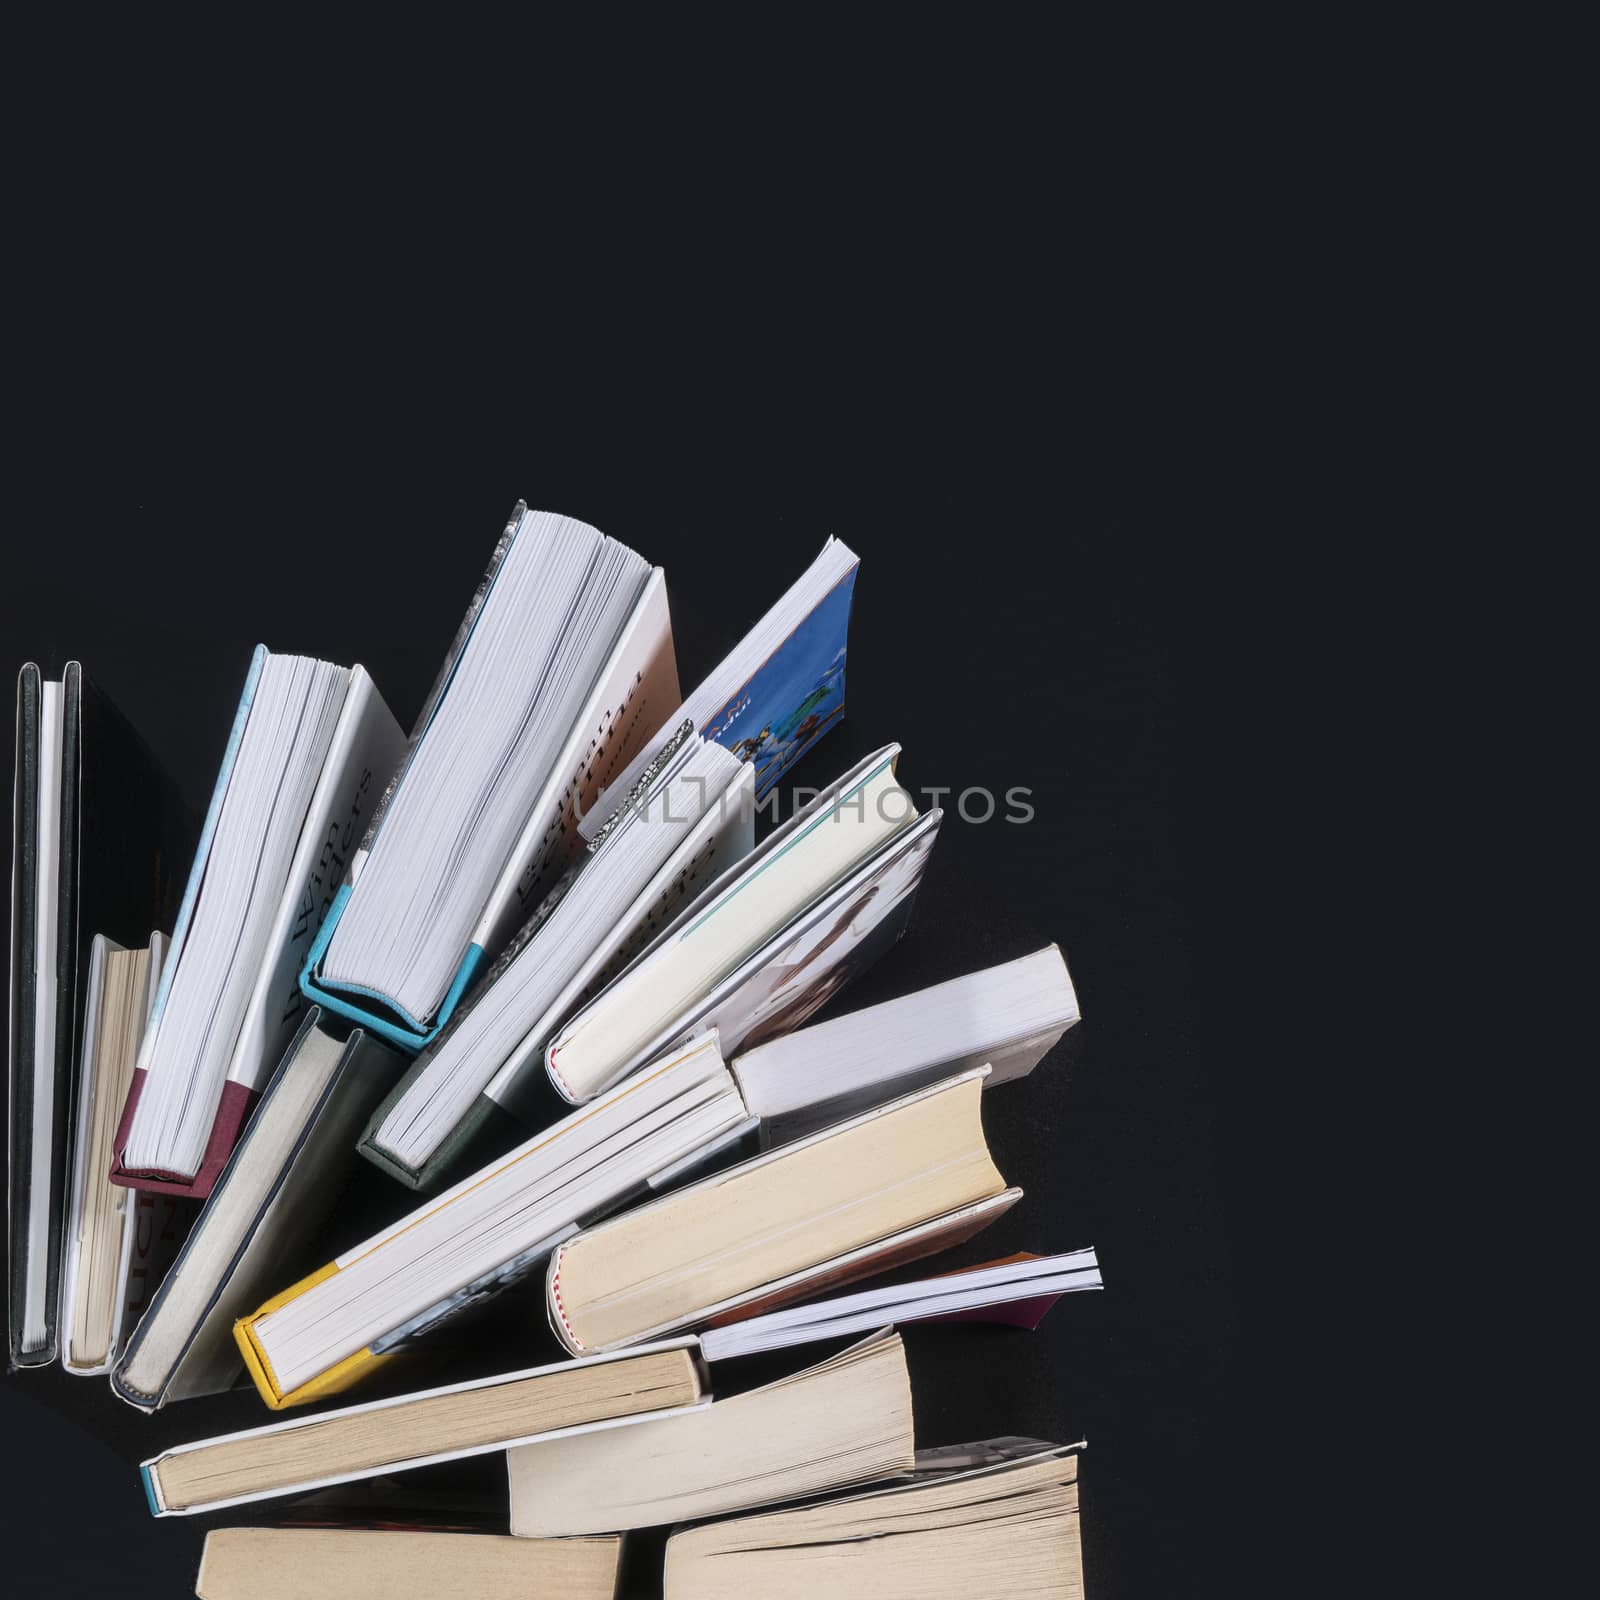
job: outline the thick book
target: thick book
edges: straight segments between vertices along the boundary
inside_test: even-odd
[[[985,1069],[978,1068],[689,1185],[566,1239],[552,1253],[547,1273],[547,1313],[556,1336],[575,1354],[612,1349],[711,1323],[737,1310],[757,1315],[969,1239],[1021,1198],[1021,1190],[1007,1187],[988,1152],[979,1111]]]
[[[911,1480],[853,1494],[674,1531],[666,1546],[664,1585],[665,1600],[817,1600],[972,1600],[979,1596],[1026,1596],[1030,1600],[1083,1600],[1078,1487],[1078,1445],[1056,1447],[1040,1441],[1007,1438],[917,1453]]]
[[[981,970],[785,1034],[744,1052],[730,1063],[752,1113],[761,1115],[763,1138],[782,1143],[892,1095],[984,1063],[991,1068],[986,1090],[1026,1076],[1081,1017],[1076,994],[1059,947],[1052,945],[1025,957]]]
[[[844,715],[848,628],[859,558],[839,540],[830,538],[812,564],[663,725],[654,742],[682,720],[754,767],[758,796],[765,796],[779,780]],[[597,831],[635,782],[645,758],[641,755],[615,780],[583,819],[581,827],[586,838]]]
[[[952,1273],[809,1302],[756,1316],[736,1314],[699,1334],[702,1353],[708,1361],[762,1353],[776,1349],[863,1333],[886,1325],[963,1320],[998,1322],[1032,1330],[1064,1294],[1102,1288],[1101,1274],[1093,1249],[1042,1257],[1027,1252]]]
[[[612,976],[702,885],[749,852],[754,840],[752,769],[693,733],[685,722],[642,774],[628,803],[593,841],[572,876],[558,885],[377,1110],[361,1141],[362,1154],[412,1189],[432,1188],[460,1164],[486,1125],[532,1119],[532,1095],[543,1082],[544,1049],[559,1021]]]
[[[729,1056],[800,1025],[903,933],[942,818],[937,809],[919,817],[912,797],[894,778],[899,747],[891,744],[861,761],[709,885],[611,982],[558,1029],[545,1052],[549,1080],[566,1101],[581,1105],[681,1039],[715,1026]]]
[[[505,1534],[397,1527],[283,1527],[224,1527],[207,1533],[195,1590],[198,1600],[407,1600],[614,1600],[623,1541],[616,1535],[556,1540],[521,1539]]]
[[[108,1178],[114,1137],[151,1007],[167,940],[154,932],[146,948],[129,950],[97,934],[91,944],[77,1090],[60,1305],[60,1360],[65,1371],[82,1376],[104,1375],[142,1315],[194,1219],[196,1204],[174,1196],[149,1194],[112,1185]]]
[[[402,743],[401,732],[365,669],[273,653],[258,645],[251,661],[118,1133],[112,1180],[131,1187],[201,1199],[210,1193],[258,1097],[305,1009],[297,984],[298,970]]]
[[[315,1006],[305,1016],[191,1233],[111,1373],[112,1391],[135,1408],[153,1412],[170,1401],[229,1390],[244,1374],[244,1361],[233,1336],[233,1323],[286,1278],[315,1264],[353,1164],[352,1142],[374,1106],[393,1084],[402,1064],[399,1055],[354,1029],[345,1039],[326,1029]]]
[[[664,575],[626,547],[584,523],[517,505],[496,549],[397,770],[304,965],[300,981],[309,998],[414,1054],[438,1035],[471,987],[557,881],[578,847],[578,819],[602,788],[645,746],[679,699]]]
[[[141,1464],[150,1511],[157,1516],[196,1514],[501,1450],[529,1442],[616,1429],[708,1404],[693,1341],[677,1341],[607,1359],[557,1363],[342,1408],[175,1447]]]
[[[758,1389],[715,1402],[694,1414],[649,1421],[605,1437],[594,1435],[542,1441],[508,1451],[512,1532],[523,1537],[559,1537],[646,1527],[710,1516],[904,1474],[914,1461],[913,1401],[901,1338],[886,1331],[851,1347],[818,1365]]]
[[[239,1316],[234,1335],[264,1401],[275,1409],[297,1406],[355,1385],[430,1330],[542,1268],[553,1246],[579,1226],[668,1181],[754,1129],[713,1037],[696,1040],[467,1177],[373,1236]]]
[[[153,928],[170,927],[177,907],[179,873],[195,836],[193,820],[177,789],[133,728],[73,660],[49,680],[33,662],[20,669],[17,688],[11,901],[8,1141],[8,1292],[11,1364],[38,1366],[55,1361],[74,1092],[84,1024],[84,994],[92,940],[98,933],[126,948],[144,943]]]

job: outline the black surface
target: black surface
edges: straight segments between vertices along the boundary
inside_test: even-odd
[[[692,319],[682,303],[641,300],[631,257],[602,313],[540,286],[514,251],[505,310],[477,327],[479,303],[376,282],[371,247],[302,279],[299,265],[248,295],[166,255],[178,238],[132,229],[140,248],[49,328],[21,444],[28,482],[12,496],[0,621],[0,664],[76,655],[146,737],[197,809],[205,805],[252,644],[365,663],[403,725],[411,721],[514,499],[584,517],[666,567],[683,683],[708,669],[834,533],[863,556],[852,625],[847,717],[794,776],[818,784],[879,743],[899,740],[908,785],[1031,789],[1032,823],[965,825],[952,803],[906,940],[842,1000],[850,1008],[1056,940],[1066,952],[1087,1020],[1031,1078],[985,1098],[998,1167],[1028,1193],[1011,1215],[940,1267],[1018,1249],[1098,1248],[1107,1291],[1064,1301],[1034,1335],[963,1327],[908,1332],[922,1444],[1004,1433],[1086,1439],[1084,1537],[1090,1599],[1233,1593],[1252,1516],[1234,1442],[1232,1236],[1218,1175],[1243,1146],[1275,1132],[1271,1105],[1241,1128],[1239,1064],[1198,965],[1229,960],[1229,906],[1197,897],[1216,809],[1234,803],[1207,761],[1231,706],[1204,696],[1220,605],[1239,575],[1191,425],[1210,400],[1171,329],[1205,307],[1167,306],[1130,254],[1119,294],[1069,295],[1018,191],[1015,228],[987,229],[982,261],[940,227],[890,265],[815,259],[807,283],[777,297],[759,250],[705,269],[728,297]],[[134,1463],[174,1443],[270,1420],[252,1393],[175,1405],[151,1420],[119,1404],[105,1384],[50,1371],[0,1382],[8,1559],[63,1593],[188,1594],[206,1519],[148,1519]],[[504,1302],[454,1369],[465,1374],[556,1355],[538,1307]],[[571,365],[550,366],[556,328],[584,345]],[[177,292],[185,335],[176,358],[163,308]],[[648,1594],[653,1544],[642,1540],[631,1566]],[[1248,1002],[1248,974],[1233,971],[1226,1004]],[[492,257],[493,228],[456,245]]]

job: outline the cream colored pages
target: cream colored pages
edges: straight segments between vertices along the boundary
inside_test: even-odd
[[[1082,1600],[1076,1456],[1050,1455],[995,1471],[963,1474],[767,1514],[736,1518],[674,1534],[667,1546],[665,1581],[666,1600],[738,1600],[757,1593],[765,1600],[808,1600],[821,1594],[840,1600],[858,1596],[877,1600],[967,1600],[976,1594],[1025,1595],[1038,1600]]]
[[[549,1053],[549,1069],[569,1099],[585,1100],[605,1086],[676,1017],[692,1007],[850,869],[917,816],[913,800],[896,782],[890,757],[771,856],[761,859],[673,942],[653,951],[597,998]]]
[[[526,1540],[505,1536],[392,1529],[284,1528],[239,1528],[216,1529],[207,1535],[196,1591],[199,1600],[283,1600],[286,1595],[318,1600],[397,1600],[406,1595],[427,1595],[432,1600],[534,1600],[546,1596],[572,1600],[610,1600],[615,1591],[621,1544],[617,1536],[564,1540]]]
[[[92,1043],[94,1071],[86,1128],[88,1148],[79,1222],[79,1255],[69,1324],[68,1363],[80,1367],[98,1367],[108,1361],[120,1299],[118,1281],[124,1219],[123,1204],[130,1191],[110,1184],[106,1176],[114,1164],[114,1139],[131,1083],[143,1026],[141,1009],[147,997],[148,949],[107,951],[97,1031]]]
[[[911,1099],[897,1108],[776,1155],[750,1162],[578,1236],[558,1250],[550,1274],[550,1307],[580,1348],[600,1348],[692,1319],[701,1310],[1004,1190],[1005,1185],[985,1146],[979,1110],[982,1076],[975,1075]]]
[[[513,1533],[527,1538],[630,1529],[688,1520],[858,1484],[909,1471],[914,1459],[912,1401],[903,1343],[892,1333],[853,1346],[831,1359],[784,1380],[680,1417],[635,1424],[607,1435],[574,1435],[508,1450]]]
[[[484,1385],[377,1408],[328,1413],[291,1428],[274,1428],[224,1438],[161,1458],[151,1468],[167,1511],[181,1511],[242,1496],[284,1492],[301,1485],[431,1457],[467,1452],[536,1434],[649,1411],[693,1404],[700,1396],[698,1377],[689,1351],[679,1348],[612,1363],[570,1366],[514,1381]]]

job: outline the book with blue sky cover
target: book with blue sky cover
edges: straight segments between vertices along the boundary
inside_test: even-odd
[[[830,538],[810,566],[686,699],[646,747],[654,750],[678,723],[688,719],[703,737],[722,746],[755,768],[757,798],[761,798],[843,716],[849,620],[859,559],[843,542]],[[642,753],[613,781],[585,817],[580,831],[592,838],[635,784],[648,756]]]
[[[775,652],[763,662],[752,678],[702,728],[703,735],[754,765],[759,798],[844,714],[848,630],[857,564],[852,564]],[[834,545],[837,550],[847,555],[846,546]]]

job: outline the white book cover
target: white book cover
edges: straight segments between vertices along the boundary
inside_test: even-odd
[[[885,1324],[933,1320],[989,1308],[1053,1299],[1066,1293],[1101,1289],[1102,1280],[1094,1250],[1088,1249],[1048,1256],[1008,1260],[911,1282],[875,1288],[786,1308],[705,1331],[700,1336],[701,1352],[709,1362],[865,1332]]]
[[[752,851],[754,830],[754,774],[746,763],[725,792],[702,817],[666,863],[527,1034],[523,1046],[496,1074],[484,1091],[488,1098],[515,1115],[527,1116],[538,1101],[537,1069],[543,1062],[543,1047],[584,993],[640,932],[682,875],[686,874],[690,890],[700,881],[713,881]]]
[[[346,696],[320,777],[312,798],[282,898],[275,914],[272,947],[278,952],[272,967],[263,970],[246,1012],[227,1078],[256,1090],[265,1086],[307,1006],[297,981],[312,941],[343,880],[387,777],[404,754],[405,737],[366,670],[358,664],[351,669]]]
[[[844,794],[851,794],[887,763],[892,771],[900,746],[891,744],[865,758],[711,883],[640,954],[562,1025],[544,1053],[550,1084],[570,1103],[579,1104],[691,1034],[716,1025],[726,1053],[742,1049],[759,1025],[795,1005],[788,1027],[796,1025],[823,1003],[837,983],[818,989],[816,979],[832,971],[841,983],[856,968],[849,956],[894,911],[907,911],[941,817],[937,810],[915,819],[816,898],[697,1002],[693,1001],[611,1071],[605,1082],[584,1094],[565,1082],[558,1057],[621,983],[634,982],[693,929],[741,891]],[[789,950],[799,933],[844,899],[909,842],[915,845],[906,859],[910,870],[894,895],[872,896],[864,917],[850,917],[816,948]],[[741,1006],[738,993],[771,966],[768,984],[754,983]],[[874,944],[861,952],[869,958],[879,952]]]
[[[763,1138],[786,1139],[842,1117],[881,1098],[986,1063],[992,1068],[985,1089],[1025,1077],[1081,1017],[1076,995],[1059,948],[1052,944],[1027,956],[986,968],[772,1038],[729,1061],[751,1111],[763,1118]]]

